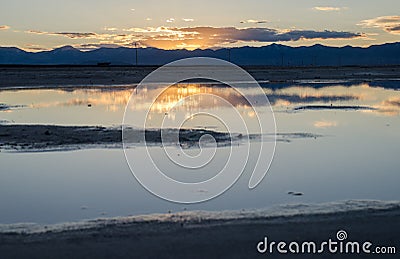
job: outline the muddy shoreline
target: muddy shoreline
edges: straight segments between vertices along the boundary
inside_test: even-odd
[[[182,145],[186,148],[198,147],[199,140],[204,135],[209,135],[214,138],[218,146],[224,146],[239,142],[248,137],[241,134],[232,134],[203,129],[165,129],[162,139],[160,129],[141,130],[127,127],[122,135],[122,127],[86,126],[66,126],[56,125],[24,124],[0,124],[0,150],[29,152],[30,151],[49,151],[82,149],[92,147],[108,148],[113,147],[122,148],[122,139],[128,145],[140,145],[144,144],[143,137],[146,141],[146,144],[153,145]],[[267,135],[266,138],[270,141],[274,140],[282,142],[290,142],[296,139],[315,139],[323,136],[317,134],[300,132],[293,133],[278,133],[274,135]],[[250,134],[249,140],[259,141],[260,136],[256,134]],[[179,136],[179,143],[177,143],[177,136]]]
[[[281,258],[297,258],[304,256],[308,258],[356,258],[363,256],[370,258],[396,258],[396,254],[379,255],[375,254],[352,254],[330,253],[326,251],[322,254],[279,254],[276,250],[271,254],[259,254],[256,245],[266,237],[271,241],[300,242],[313,241],[320,244],[330,238],[336,241],[336,235],[339,230],[347,231],[349,241],[372,242],[374,246],[383,246],[399,248],[400,228],[400,209],[352,211],[318,215],[306,215],[272,218],[247,218],[222,220],[215,219],[207,220],[188,221],[184,219],[161,221],[154,220],[139,222],[128,222],[105,224],[92,228],[28,234],[19,233],[0,233],[0,254],[6,258],[107,258],[111,257],[128,258],[258,258],[266,257]]]
[[[78,86],[83,87],[113,85],[130,85],[140,83],[140,81],[157,68],[153,66],[133,67],[113,66],[107,67],[85,66],[0,66],[0,88],[46,87],[71,86]],[[289,83],[298,80],[355,80],[359,81],[386,80],[396,79],[400,78],[400,66],[364,67],[350,66],[352,67],[275,67],[249,66],[243,68],[253,76],[258,82],[263,81],[273,83]]]

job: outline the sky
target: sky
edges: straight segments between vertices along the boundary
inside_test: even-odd
[[[373,45],[400,41],[400,0],[382,0],[378,1],[360,0],[281,0],[277,1],[263,0],[230,1],[222,0],[166,0],[162,1],[148,0],[144,1],[120,0],[108,1],[102,0],[70,1],[50,0],[24,1],[20,0],[2,0],[0,4],[0,46],[6,47],[13,46],[29,51],[42,51],[68,45],[84,50],[88,50],[100,47],[155,47],[165,49],[197,49],[248,46],[262,46],[276,43],[291,46],[309,46],[317,43],[330,46],[343,46],[348,45],[365,47]]]

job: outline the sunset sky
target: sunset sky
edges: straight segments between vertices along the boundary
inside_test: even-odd
[[[276,1],[262,0],[232,1],[198,0],[138,1],[118,0],[114,1],[94,0],[79,1],[75,0],[64,1],[50,0],[24,1],[19,0],[2,0],[0,7],[0,46],[14,46],[31,51],[45,50],[67,45],[86,50],[103,46],[119,46],[132,47],[136,42],[142,47],[154,47],[166,49],[187,48],[185,49],[247,46],[260,46],[278,43],[293,46],[320,44],[335,46],[351,45],[356,46],[365,46],[400,41],[400,1],[396,0],[369,1],[363,0],[318,0],[286,0]]]

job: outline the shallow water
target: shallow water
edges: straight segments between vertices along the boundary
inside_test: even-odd
[[[292,85],[281,87],[263,88],[274,109],[278,133],[309,133],[323,136],[318,138],[293,138],[278,142],[274,159],[267,176],[255,190],[248,190],[250,172],[246,171],[235,185],[221,196],[203,203],[192,205],[185,205],[168,202],[156,197],[144,189],[131,174],[122,150],[95,148],[76,151],[25,153],[0,153],[0,223],[34,222],[41,223],[53,223],[94,218],[162,213],[189,210],[231,210],[268,208],[272,206],[293,203],[318,203],[352,199],[399,200],[400,196],[398,185],[400,180],[398,155],[400,151],[400,92],[389,88],[380,87],[378,82],[350,85],[340,83],[322,87],[315,84]],[[0,122],[10,124],[105,125],[120,125],[126,105],[133,90],[129,89],[106,90],[92,89],[72,89],[68,90],[40,89],[36,90],[16,90],[0,91],[0,101],[11,108],[0,111]],[[154,106],[155,122],[165,116],[172,120],[187,116],[188,108],[182,107],[170,112],[171,104],[194,93],[211,93],[229,100],[252,128],[255,124],[253,111],[235,91],[219,86],[196,84],[185,84],[165,92]],[[374,108],[367,110],[310,110],[296,111],[295,108],[303,105],[364,106]],[[229,121],[230,107],[193,99],[188,106],[217,111]],[[224,126],[205,118],[187,122],[185,126],[191,128],[207,128],[224,132]],[[139,97],[143,100],[132,108],[138,113],[144,112],[151,92]],[[182,179],[186,176],[184,171],[175,173],[174,177]],[[252,95],[253,89],[249,88],[245,93],[256,100],[258,96]],[[240,145],[231,147],[240,151],[246,146]],[[155,153],[161,152],[159,146],[151,147]],[[228,152],[229,147],[220,147],[221,153]],[[205,172],[201,177],[210,177],[213,172]],[[137,146],[136,150],[139,155],[144,147]],[[288,192],[303,193],[299,196],[289,195]]]

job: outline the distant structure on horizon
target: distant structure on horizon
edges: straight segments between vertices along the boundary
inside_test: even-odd
[[[329,47],[318,44],[313,46],[293,47],[277,44],[273,44],[262,47],[248,47],[226,48],[214,50],[209,49],[201,50],[199,49],[191,51],[187,50],[165,50],[153,48],[139,48],[137,42],[134,48],[101,48],[90,51],[81,51],[70,46],[61,47],[53,50],[34,53],[24,51],[20,49],[12,47],[0,47],[0,65],[95,65],[99,64],[116,65],[162,65],[179,59],[193,57],[212,57],[227,60],[239,65],[284,66],[345,66],[358,65],[362,66],[379,65],[400,65],[400,42],[371,46],[367,48],[355,47],[348,46],[342,47]]]

